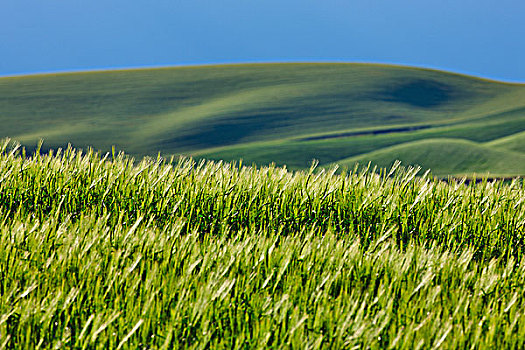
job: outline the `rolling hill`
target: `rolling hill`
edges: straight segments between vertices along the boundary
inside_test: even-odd
[[[29,148],[34,148],[40,138],[45,140],[44,149],[63,147],[70,143],[74,146],[109,151],[113,146],[137,157],[161,153],[165,156],[183,154],[200,158],[234,160],[242,158],[247,163],[287,165],[291,169],[307,168],[313,159],[318,159],[321,165],[336,163],[351,166],[356,162],[373,162],[386,167],[398,158],[405,164],[419,164],[439,175],[458,175],[478,172],[502,175],[525,175],[525,85],[502,83],[434,70],[373,64],[306,64],[253,64],[147,69],[39,75],[0,78],[0,136],[16,139]]]
[[[352,167],[355,163],[364,164],[369,162],[380,167],[390,167],[393,159],[398,159],[404,164],[416,164],[425,169],[438,169],[433,171],[433,175],[444,176],[451,174],[458,176],[476,174],[506,177],[525,174],[525,154],[495,148],[465,140],[457,139],[425,139],[388,147],[358,156],[336,162],[342,166]]]

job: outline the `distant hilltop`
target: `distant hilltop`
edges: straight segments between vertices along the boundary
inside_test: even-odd
[[[389,166],[398,158],[406,165],[419,165],[437,175],[456,175],[485,172],[494,176],[525,175],[525,85],[499,82],[435,70],[375,64],[329,63],[283,63],[279,64],[245,64],[65,73],[0,78],[0,107],[1,137],[11,137],[31,149],[43,138],[45,149],[72,146],[107,151],[114,147],[136,157],[160,154],[167,156],[182,154],[199,158],[233,160],[243,159],[245,163],[286,165],[291,169],[307,168],[315,158],[322,167],[336,163],[352,167],[355,162]]]

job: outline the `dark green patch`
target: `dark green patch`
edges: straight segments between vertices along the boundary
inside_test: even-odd
[[[384,101],[407,104],[415,107],[428,108],[438,107],[447,103],[455,97],[455,92],[452,86],[434,80],[418,79],[399,82],[395,82],[391,85],[381,89],[378,98]]]

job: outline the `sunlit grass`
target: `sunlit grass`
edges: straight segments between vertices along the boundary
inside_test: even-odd
[[[412,169],[395,168],[376,174],[359,170],[337,175],[335,169],[294,172],[274,167],[251,168],[236,164],[194,162],[190,159],[147,159],[137,162],[121,154],[99,154],[71,149],[24,158],[22,151],[6,141],[0,153],[0,346],[8,348],[360,348],[484,348],[521,347],[525,340],[524,303],[525,270],[523,252],[525,220],[525,194],[521,183],[446,184]]]

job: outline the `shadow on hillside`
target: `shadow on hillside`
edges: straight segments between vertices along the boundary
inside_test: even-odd
[[[376,99],[384,101],[401,103],[410,105],[415,107],[426,108],[431,108],[440,106],[454,99],[456,94],[452,86],[434,80],[418,79],[412,79],[414,80],[403,81],[400,83],[393,83],[383,88],[372,96]]]

